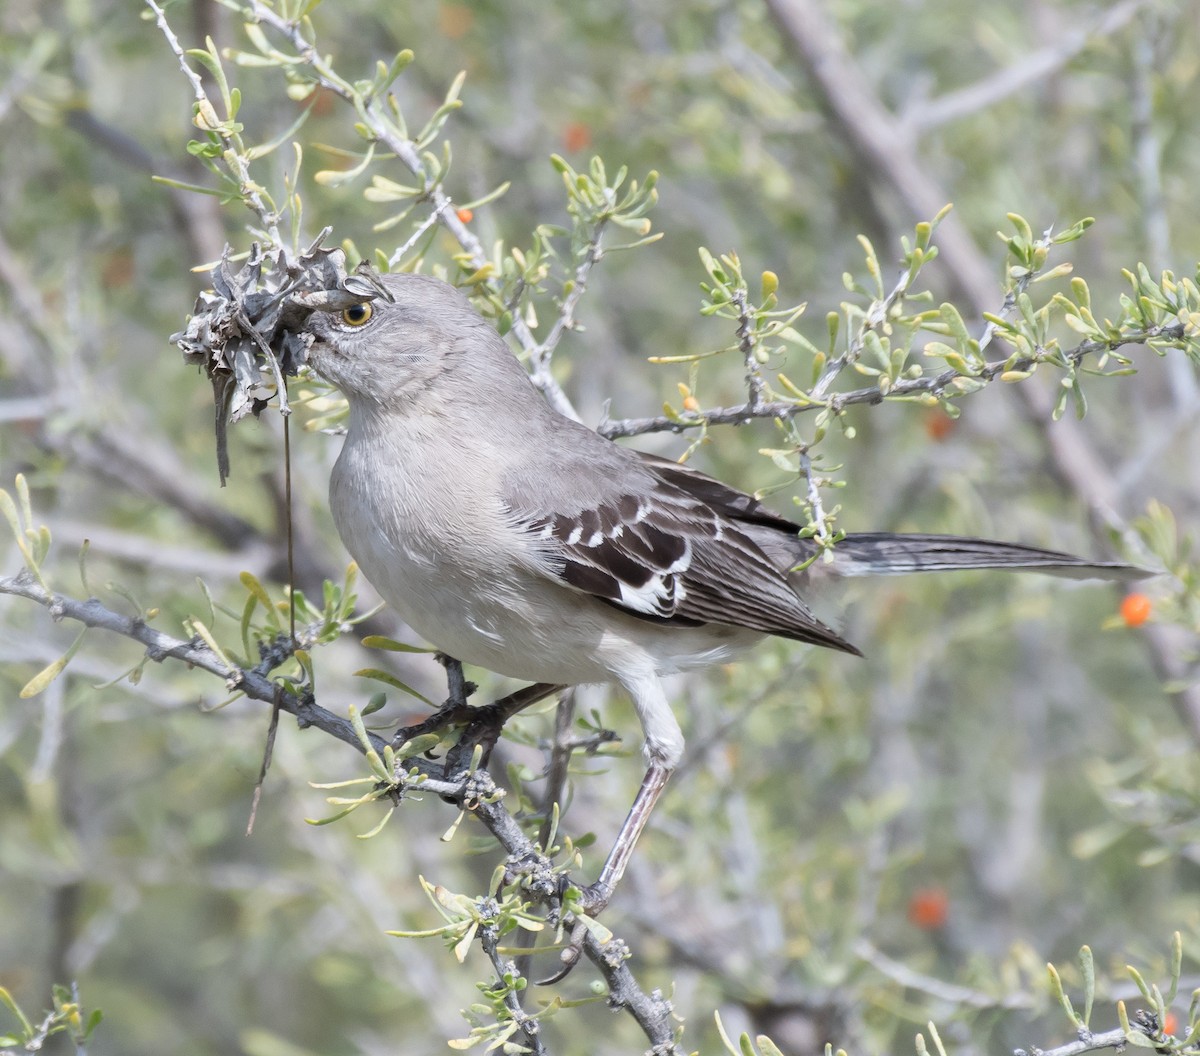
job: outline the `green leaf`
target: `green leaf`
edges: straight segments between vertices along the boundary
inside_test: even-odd
[[[34,1028],[12,997],[10,992],[5,987],[0,987],[0,1003],[6,1006],[9,1010],[20,1022],[24,1037],[18,1038],[16,1043],[21,1043],[33,1036]],[[4,1044],[13,1044],[8,1041]]]
[[[946,1051],[935,1024],[931,1020],[927,1024],[927,1028],[933,1041],[936,1052],[941,1056],[946,1056]]]
[[[1073,1007],[1069,997],[1065,993],[1059,973],[1053,964],[1047,963],[1047,969],[1050,980],[1052,996],[1057,1000],[1073,1024],[1078,1026],[1081,1022]]]
[[[385,636],[370,635],[363,638],[361,644],[368,648],[374,648],[397,652],[410,653],[432,653],[437,651],[431,648],[416,646],[396,641]]]
[[[312,105],[307,106],[289,127],[273,139],[266,143],[251,147],[245,152],[246,159],[251,162],[271,154],[281,145],[291,139],[307,120],[312,110]]]
[[[378,692],[372,696],[366,705],[362,708],[361,713],[364,717],[380,710],[386,705],[386,694],[382,692]]]
[[[973,343],[972,338],[958,310],[954,305],[947,302],[940,305],[939,312],[940,317],[949,329],[950,333],[958,344],[959,350],[963,352],[967,351]]]
[[[84,627],[62,657],[47,666],[30,680],[21,690],[18,696],[22,699],[29,699],[40,693],[62,673],[79,648],[88,629]]]
[[[1171,983],[1164,1002],[1168,1007],[1173,1003],[1177,995],[1182,965],[1183,950],[1181,932],[1175,931],[1172,937],[1171,963],[1170,976]]]
[[[1022,216],[1014,212],[1006,213],[1007,218],[1014,227],[1021,238],[1028,242],[1032,242],[1034,237],[1031,226]]]
[[[385,813],[381,820],[375,826],[363,833],[356,834],[356,838],[364,840],[373,838],[382,830],[395,812],[396,808],[395,804],[392,804]]]
[[[152,174],[151,181],[166,186],[185,191],[217,197],[221,197],[226,193],[224,189],[206,187]]]
[[[1062,244],[1074,241],[1080,238],[1085,231],[1095,223],[1095,219],[1091,217],[1086,217],[1051,238],[1052,244]]]
[[[1082,1026],[1088,1027],[1092,1011],[1095,993],[1095,975],[1093,955],[1089,946],[1085,945],[1080,948],[1079,960],[1084,988],[1084,1010],[1082,1018]]]
[[[418,736],[404,742],[394,750],[396,757],[402,760],[418,755],[437,747],[442,739],[435,733],[426,733]]]
[[[410,49],[402,49],[395,57],[385,73],[379,86],[379,90],[386,90],[406,67],[414,61],[415,53]]]
[[[431,708],[435,707],[432,701],[388,672],[373,668],[364,668],[353,673],[357,676],[368,678],[385,683],[400,691],[421,701]]]
[[[1143,996],[1148,1002],[1152,1001],[1152,994],[1150,988],[1138,970],[1132,966],[1126,964],[1126,970],[1141,992]]]
[[[508,192],[511,187],[511,181],[505,181],[491,191],[478,198],[472,200],[461,204],[458,208],[475,210],[498,199]]]

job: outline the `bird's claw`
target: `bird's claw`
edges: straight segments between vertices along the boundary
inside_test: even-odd
[[[560,952],[560,967],[557,972],[544,979],[537,981],[536,985],[554,985],[563,980],[573,969],[580,960],[588,929],[585,921],[576,919],[569,942]],[[590,918],[598,916],[607,906],[613,894],[612,888],[604,880],[599,880],[583,889],[577,903],[577,912]]]
[[[558,970],[548,977],[536,981],[535,985],[544,986],[554,985],[562,981],[573,969],[580,959],[587,932],[586,925],[579,920],[572,930],[570,942],[560,951],[560,966]]]

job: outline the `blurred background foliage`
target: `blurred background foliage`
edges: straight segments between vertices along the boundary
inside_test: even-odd
[[[1017,576],[895,579],[855,590],[844,626],[865,662],[770,642],[738,665],[673,685],[691,751],[605,920],[632,944],[639,979],[667,990],[687,1027],[684,1048],[716,1051],[715,1008],[731,1031],[767,1031],[785,1051],[903,1052],[931,1017],[954,1053],[1053,1045],[1074,1036],[1046,989],[1044,962],[1072,963],[1081,942],[1095,949],[1101,977],[1097,1027],[1116,1025],[1104,1001],[1133,995],[1122,964],[1162,975],[1174,929],[1184,934],[1184,997],[1200,980],[1197,747],[1110,588]],[[437,1051],[468,1032],[461,1016],[486,968],[454,961],[436,941],[385,938],[384,930],[437,925],[417,875],[461,891],[483,891],[497,856],[467,828],[440,844],[452,815],[434,800],[408,804],[377,839],[353,838],[374,821],[311,828],[329,809],[310,784],[362,774],[346,748],[284,723],[254,836],[243,835],[268,716],[226,696],[213,679],[170,666],[97,690],[139,659],[134,645],[93,632],[67,673],[32,701],[16,695],[76,634],[19,599],[0,602],[0,982],[33,1011],[56,983],[78,980],[85,1003],[106,1013],[90,1052],[271,1055]],[[188,155],[191,94],[155,25],[134,2],[9,0],[0,9],[0,449],[4,486],[23,471],[56,541],[49,572],[56,588],[82,596],[75,554],[90,538],[89,581],[110,606],[132,611],[112,582],[172,633],[207,605],[195,578],[239,610],[241,569],[278,581],[283,570],[280,428],[274,415],[234,430],[234,479],[216,487],[208,386],[167,345],[225,240],[244,250],[248,215],[150,182],[152,173],[205,182]],[[699,316],[699,244],[780,275],[782,301],[810,303],[798,327],[817,343],[864,260],[855,235],[867,233],[886,263],[916,220],[852,154],[763,0],[325,3],[313,11],[322,49],[350,79],[409,46],[417,55],[395,89],[414,128],[438,107],[457,71],[467,71],[446,190],[460,202],[512,185],[470,220],[484,244],[528,245],[534,225],[564,222],[562,183],[547,157],[659,171],[658,244],[603,260],[555,363],[586,421],[657,413],[687,369],[646,365],[646,357],[723,347],[729,324]],[[1122,267],[1195,273],[1200,9],[1187,3],[1006,0],[983,7],[942,0],[890,4],[827,0],[823,7],[923,169],[995,264],[999,308],[1004,213],[1019,211],[1039,230],[1095,215],[1097,225],[1065,255],[1090,285],[1098,316],[1116,316]],[[999,385],[964,401],[961,420],[905,404],[854,409],[855,440],[830,437],[831,461],[843,463],[843,527],[956,531],[1097,553],[1084,504],[1052,470],[1046,440]],[[1140,351],[1138,377],[1092,383],[1084,436],[1105,464],[1117,511],[1130,521],[1159,499],[1185,532],[1197,518],[1197,384],[1186,360]],[[312,181],[361,145],[344,104],[321,92],[302,131],[304,227],[390,254],[408,230],[372,231],[387,213],[349,186]],[[623,735],[626,754],[590,764],[600,776],[577,781],[565,828],[611,840],[639,778],[637,723],[624,700],[586,689],[580,701]],[[299,434],[294,451],[302,587],[341,577],[345,560],[323,497],[337,440]],[[771,426],[713,430],[695,464],[750,489],[774,482]],[[564,1013],[545,1028],[554,1053],[640,1052],[645,1039],[599,1003]],[[301,113],[274,70],[230,67],[251,142],[281,136]],[[380,662],[346,640],[316,655],[320,699],[336,711],[377,689],[351,672]],[[244,44],[238,18],[209,0],[181,0],[166,9],[185,46]],[[742,367],[705,366],[697,394],[706,406],[742,399]],[[444,694],[443,672],[427,657],[400,657],[399,676],[433,698]],[[257,163],[256,178],[278,189],[295,161],[286,147]],[[382,721],[412,721],[421,707],[393,692]],[[955,294],[955,276],[934,264],[925,274],[939,298]],[[530,742],[549,733],[551,710],[520,720]],[[659,434],[640,445],[677,456],[687,441]],[[439,233],[427,256],[446,263],[458,247]],[[587,997],[590,967],[580,967],[563,989]],[[541,754],[515,743],[504,750],[536,771]],[[1167,615],[1172,583],[1145,588]],[[15,548],[3,546],[2,572],[20,567]]]

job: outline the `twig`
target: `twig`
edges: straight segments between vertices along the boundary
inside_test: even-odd
[[[378,141],[383,143],[413,175],[427,181],[425,166],[413,142],[399,130],[387,113],[387,98],[373,97],[363,103],[353,87],[337,76],[305,38],[298,24],[289,21],[259,0],[252,0],[247,11],[256,19],[282,34],[296,50],[298,60],[312,69],[319,85],[354,106],[358,118]],[[428,187],[425,194],[440,222],[460,244],[474,269],[482,269],[490,261],[480,241],[450,206],[450,200],[440,186]],[[538,371],[534,381],[552,407],[564,415],[580,420],[569,399],[548,370]],[[513,313],[511,332],[535,366],[546,354],[518,312]],[[568,294],[563,307],[572,312],[575,303]],[[498,289],[491,280],[485,280],[494,291]]]
[[[845,352],[829,361],[810,392],[814,400],[822,400],[830,389],[833,383],[845,368],[857,360],[861,354],[867,333],[877,328],[887,320],[894,305],[906,295],[914,276],[906,270],[886,297],[873,302],[857,334]]]
[[[870,89],[871,79],[846,49],[837,30],[819,0],[766,0],[767,5],[801,65],[823,109],[833,117],[829,127],[843,138],[864,176],[891,194],[912,217],[936,216],[949,197],[919,158],[894,117]],[[1095,532],[1102,537],[1108,529],[1128,535],[1129,525],[1116,509],[1110,472],[1102,465],[1079,425],[1064,417],[1050,430],[1052,397],[1037,387],[1018,384],[1011,389],[1029,423],[1040,432],[1060,480],[1087,506]],[[939,227],[939,252],[947,273],[974,310],[982,315],[994,298],[994,271],[960,218],[951,212]],[[1177,687],[1167,694],[1193,738],[1200,743],[1200,686],[1189,684],[1174,641],[1165,628],[1147,624],[1142,637],[1159,674]]]
[[[829,519],[822,502],[819,483],[814,471],[812,460],[807,451],[801,451],[800,456],[800,468],[806,482],[806,500],[809,507],[810,523],[816,526],[816,539],[821,542],[828,542],[831,537]]]
[[[566,416],[579,421],[579,416],[563,393],[563,404],[555,402],[561,391],[551,372],[550,367],[553,353],[564,333],[576,326],[575,311],[585,292],[590,271],[603,255],[601,244],[603,231],[608,221],[601,219],[597,223],[582,259],[576,268],[572,287],[561,304],[558,315],[545,340],[529,351],[532,381],[547,397],[549,403]]]
[[[250,175],[246,158],[237,150],[225,150],[223,159],[234,170],[239,183],[239,190],[246,203],[259,218],[268,237],[275,246],[283,247],[285,243],[278,226],[279,214],[267,205]],[[187,57],[166,19],[165,13],[155,0],[144,0],[155,14],[156,23],[176,57],[182,72],[191,85],[200,114],[213,124],[219,123],[200,76],[195,72],[187,61]]]
[[[527,1014],[521,1006],[516,992],[508,992],[504,998],[504,1002],[514,1022],[523,1035],[535,1056],[546,1056],[547,1051],[540,1037],[540,1027],[537,1019]],[[481,947],[491,963],[499,986],[504,986],[504,975],[517,972],[516,965],[511,961],[506,964],[501,960],[498,950],[498,934],[495,925],[486,925],[479,930],[479,939]]]
[[[1021,992],[998,997],[970,988],[940,980],[917,971],[889,957],[864,938],[859,938],[852,944],[853,953],[888,978],[904,987],[922,992],[940,1000],[956,1005],[981,1009],[1029,1009],[1035,1005],[1031,996]]]
[[[672,1022],[674,1008],[657,988],[648,995],[641,989],[626,962],[629,952],[624,942],[615,936],[602,944],[588,931],[584,943],[584,952],[605,978],[609,992],[609,1006],[626,1009],[639,1025],[651,1042],[653,1056],[684,1056],[684,1052],[675,1041],[677,1030]]]
[[[125,616],[106,607],[96,598],[83,601],[56,592],[48,593],[25,571],[14,577],[0,577],[0,593],[23,597],[47,608],[55,620],[66,618],[134,640],[144,646],[148,657],[156,662],[175,659],[223,678],[230,690],[235,689],[253,699],[273,704],[278,691],[281,709],[298,717],[302,726],[313,726],[361,751],[362,746],[352,724],[315,703],[312,699],[284,691],[261,670],[231,667],[200,639],[182,640],[160,631],[139,618]],[[372,746],[382,753],[385,742],[372,734]],[[300,641],[306,640],[302,631]]]
[[[949,92],[916,106],[903,116],[903,124],[915,131],[925,131],[979,112],[998,103],[1062,69],[1095,39],[1110,36],[1130,22],[1147,4],[1147,0],[1124,0],[1103,13],[1090,24],[1077,28],[1067,27],[1053,44],[1028,54],[1022,61],[983,78],[964,88]]]
[[[764,384],[759,363],[756,358],[757,347],[753,337],[753,322],[750,316],[746,291],[739,287],[733,292],[733,301],[737,308],[739,319],[736,332],[745,367],[745,377],[748,393],[747,406],[754,412],[759,413],[765,401],[764,394]]]
[[[278,692],[272,704],[271,714],[259,774],[255,784],[246,832],[247,837],[252,835],[264,785],[271,764],[277,732],[281,707]],[[290,633],[294,638],[295,630],[294,625]]]
[[[539,831],[539,842],[543,848],[547,847],[551,834],[554,806],[562,807],[568,775],[570,759],[578,746],[571,734],[575,713],[575,693],[569,690],[562,695],[556,709],[554,732],[549,761],[546,771],[546,783],[541,805],[542,821]]]
[[[659,432],[679,432],[708,425],[725,424],[739,425],[760,418],[790,418],[831,406],[838,410],[858,404],[878,404],[885,401],[922,394],[942,395],[963,374],[950,368],[939,373],[914,379],[900,378],[884,394],[876,385],[836,394],[821,402],[799,402],[788,400],[766,401],[756,409],[747,403],[729,407],[682,413],[674,419],[663,416],[604,421],[597,430],[610,439]],[[1063,354],[1076,365],[1090,355],[1114,351],[1126,345],[1140,345],[1156,339],[1180,340],[1186,330],[1181,322],[1129,332],[1118,340],[1102,341],[1086,340]],[[1035,357],[1022,357],[1016,361],[1002,360],[990,362],[972,377],[977,381],[991,382],[1008,370],[1026,370],[1039,364]]]
[[[1077,1056],[1082,1053],[1107,1049],[1123,1050],[1128,1043],[1124,1031],[1119,1028],[1095,1035],[1085,1029],[1080,1031],[1080,1037],[1075,1041],[1050,1049],[1035,1048],[1014,1050],[1014,1056]]]
[[[55,592],[47,592],[25,571],[14,577],[0,577],[0,593],[28,599],[47,608],[54,620],[70,619],[132,639],[145,647],[147,655],[158,663],[172,658],[214,674],[249,698],[268,703],[296,716],[302,727],[315,727],[363,753],[365,749],[352,723],[319,706],[311,697],[294,694],[269,677],[269,673],[295,646],[289,642],[266,648],[262,664],[250,669],[230,666],[200,639],[181,640],[152,627],[141,619],[116,613],[94,598],[83,601]],[[450,800],[477,817],[510,857],[543,863],[548,871],[552,868],[496,794],[496,786],[486,770],[445,776],[441,763],[410,757],[404,765],[419,772],[421,789]],[[671,1006],[659,992],[644,993],[626,962],[629,955],[626,944],[616,936],[602,944],[589,933],[583,949],[609,984],[609,1005],[626,1009],[644,1031],[655,1052],[683,1055],[675,1043]],[[491,706],[494,716],[510,715],[559,687],[539,685],[514,693]],[[531,897],[547,905],[558,897],[555,893],[530,891]],[[386,742],[368,731],[369,746],[382,755]],[[300,631],[297,645],[310,640],[311,631]]]

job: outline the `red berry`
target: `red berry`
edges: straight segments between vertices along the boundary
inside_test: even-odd
[[[590,130],[587,125],[581,122],[571,122],[566,125],[563,134],[564,146],[568,152],[573,153],[581,151],[590,146],[592,140]]]
[[[947,892],[941,887],[929,887],[915,890],[909,900],[907,913],[909,921],[922,930],[937,930],[944,926],[948,918],[949,900]]]

